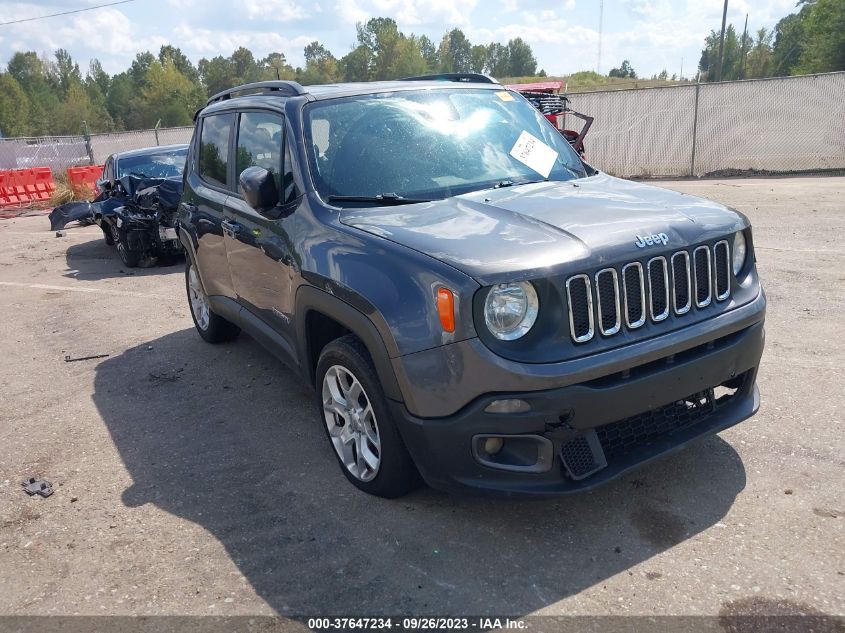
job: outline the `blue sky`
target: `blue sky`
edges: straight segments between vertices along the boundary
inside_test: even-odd
[[[0,27],[0,64],[5,64],[16,50],[50,52],[60,47],[68,49],[84,70],[90,58],[97,57],[109,73],[125,69],[138,51],[156,51],[163,42],[179,46],[195,62],[202,57],[227,56],[237,47],[246,46],[260,57],[272,51],[282,51],[294,65],[302,64],[302,48],[314,39],[323,42],[338,58],[349,51],[355,39],[355,23],[377,15],[393,17],[405,33],[426,34],[437,42],[444,32],[455,27],[463,29],[473,43],[503,42],[520,35],[533,46],[540,67],[552,75],[597,69],[599,0],[312,0],[239,0],[136,0],[131,3],[71,15]],[[605,0],[601,68],[604,73],[627,57],[640,76],[650,76],[666,68],[670,75],[680,72],[682,57],[684,75],[694,74],[705,34],[720,27],[722,0]],[[730,0],[728,17],[740,30],[747,11],[750,31],[774,25],[780,18],[794,10],[795,0]],[[27,2],[0,0],[0,22],[100,4],[107,0],[47,0]]]

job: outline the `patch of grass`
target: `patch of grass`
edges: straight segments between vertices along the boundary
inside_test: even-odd
[[[66,172],[60,172],[54,175],[55,190],[50,199],[50,204],[54,207],[73,201],[82,201],[89,200],[93,197],[93,193],[86,186],[79,190],[74,190],[69,181]]]
[[[566,76],[532,77],[515,77],[497,78],[503,84],[530,83],[548,81],[562,81],[568,93],[609,90],[621,90],[652,87],[684,85],[693,82],[687,81],[618,78],[612,78],[590,71],[583,71]]]

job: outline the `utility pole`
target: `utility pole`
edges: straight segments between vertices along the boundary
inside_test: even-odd
[[[747,54],[746,47],[747,29],[748,17],[747,13],[745,19],[745,24],[742,39],[742,44],[741,48],[742,54],[741,79],[746,79],[746,58]]]
[[[719,46],[718,64],[716,71],[716,82],[721,81],[722,75],[723,54],[724,50],[724,43],[726,24],[726,17],[728,6],[728,0],[725,0],[724,3],[721,32]]]
[[[597,60],[596,73],[601,74],[600,68],[601,66],[601,52],[602,42],[603,20],[603,0],[600,0],[599,5],[599,17],[598,40],[598,49]]]
[[[681,62],[680,69],[679,80],[683,81],[683,57],[681,57]]]

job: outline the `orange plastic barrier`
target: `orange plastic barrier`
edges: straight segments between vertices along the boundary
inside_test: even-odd
[[[55,185],[50,167],[15,170],[0,170],[0,207],[21,206],[49,200],[55,190]]]
[[[68,180],[76,196],[89,198],[94,196],[97,192],[96,181],[101,177],[103,170],[103,165],[72,167],[67,169]]]

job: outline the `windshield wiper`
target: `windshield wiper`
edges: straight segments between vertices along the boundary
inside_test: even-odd
[[[361,196],[329,195],[327,201],[331,203],[336,202],[349,202],[372,203],[385,206],[422,203],[431,201],[430,199],[412,198],[407,198],[391,192],[389,192],[373,196]]]
[[[548,178],[544,179],[532,180],[517,180],[505,179],[500,181],[491,187],[495,189],[514,186],[518,185],[531,184],[543,182],[548,182]]]

